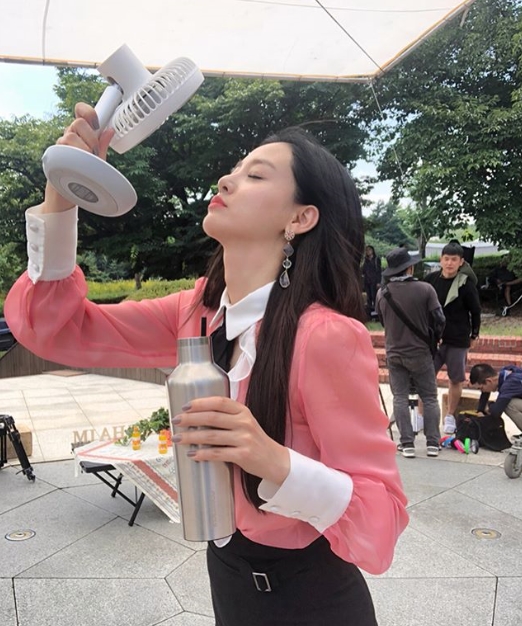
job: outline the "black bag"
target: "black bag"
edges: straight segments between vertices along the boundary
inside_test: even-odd
[[[458,414],[456,420],[456,427],[455,438],[464,443],[466,439],[474,440],[478,441],[479,446],[487,448],[494,451],[501,451],[512,446],[506,435],[503,419],[500,417],[495,417],[491,415],[483,415],[479,414],[475,411],[467,411]]]

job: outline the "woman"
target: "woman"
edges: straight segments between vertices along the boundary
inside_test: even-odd
[[[381,263],[380,258],[376,255],[374,247],[368,244],[365,249],[365,255],[362,267],[363,281],[363,288],[366,294],[366,307],[367,315],[371,320],[372,314],[375,310],[376,295],[381,283]]]
[[[406,503],[395,461],[395,446],[386,434],[387,420],[379,407],[377,363],[367,330],[357,321],[363,314],[357,275],[362,247],[362,215],[356,189],[342,164],[302,132],[290,130],[267,140],[218,182],[218,194],[211,200],[203,225],[205,232],[220,243],[206,278],[198,280],[194,289],[155,300],[99,306],[87,301],[85,280],[75,261],[76,211],[48,185],[44,203],[28,211],[29,269],[12,288],[5,305],[6,315],[18,340],[40,356],[74,366],[165,367],[176,365],[176,338],[198,335],[202,315],[211,320],[209,332],[220,326],[226,308],[227,338],[234,341],[230,357],[231,399],[209,398],[194,400],[175,419],[182,427],[207,426],[204,430],[185,432],[175,443],[210,445],[195,452],[193,461],[220,460],[235,464],[236,532],[229,542],[209,543],[207,557],[216,622],[219,626],[254,626],[286,624],[344,626],[376,626],[375,615],[367,587],[358,567],[375,574],[389,568],[397,538],[407,524]],[[111,133],[96,134],[97,120],[93,109],[80,103],[76,119],[58,142],[105,155]]]

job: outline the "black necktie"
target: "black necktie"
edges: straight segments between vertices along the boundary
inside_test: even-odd
[[[227,340],[226,335],[226,309],[224,309],[222,325],[211,334],[211,343],[214,362],[226,372],[228,372],[230,368],[230,363],[232,355],[234,340]]]

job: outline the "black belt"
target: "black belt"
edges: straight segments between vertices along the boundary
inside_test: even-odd
[[[236,542],[227,551],[227,546],[218,549],[214,544],[211,549],[215,550],[217,554],[222,556],[229,566],[239,571],[245,576],[251,578],[257,591],[265,593],[274,591],[280,583],[292,577],[299,571],[303,569],[303,562],[315,562],[317,552],[326,550],[330,551],[329,543],[324,537],[320,537],[307,547],[299,549],[276,548],[265,546],[252,542],[236,531]],[[273,562],[260,565],[252,565],[249,561],[249,556],[253,563],[260,562],[255,553],[260,548],[271,553]],[[251,546],[255,548],[253,553],[248,551]],[[270,561],[270,559],[263,558],[262,561]],[[238,535],[241,538],[237,541]]]

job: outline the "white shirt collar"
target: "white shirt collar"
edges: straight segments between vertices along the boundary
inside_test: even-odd
[[[222,319],[224,309],[226,309],[226,330],[227,340],[231,340],[236,338],[253,325],[263,318],[266,308],[269,296],[274,282],[270,282],[251,293],[235,304],[231,305],[226,287],[222,295],[219,308],[212,320],[210,326],[213,327]]]

